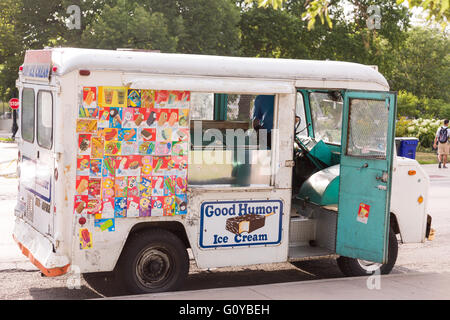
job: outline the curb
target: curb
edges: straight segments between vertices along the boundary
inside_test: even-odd
[[[40,270],[28,261],[24,260],[22,261],[4,262],[0,262],[0,272],[11,271],[15,272],[28,271],[38,271]]]

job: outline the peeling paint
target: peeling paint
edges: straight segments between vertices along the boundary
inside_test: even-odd
[[[67,164],[64,168],[64,173],[66,174],[70,171],[71,167],[70,163],[68,166]]]

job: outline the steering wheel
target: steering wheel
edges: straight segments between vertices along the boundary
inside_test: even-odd
[[[321,161],[310,154],[310,150],[308,148],[298,136],[296,134],[295,138],[295,141],[299,147],[301,149],[294,152],[296,152],[295,156],[298,157],[302,155],[309,159],[319,171],[326,167]]]

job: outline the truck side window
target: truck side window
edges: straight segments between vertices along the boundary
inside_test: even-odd
[[[214,114],[214,93],[203,93],[191,92],[191,107],[190,116],[191,120],[213,120]]]
[[[39,91],[38,95],[37,112],[37,139],[39,146],[47,149],[51,149],[52,145],[52,125],[53,111],[52,113],[53,105],[53,100],[51,92],[45,91]]]
[[[22,105],[21,110],[22,108],[21,117],[21,134],[23,139],[28,142],[33,143],[34,141],[35,114],[35,94],[33,89],[29,88],[24,88],[22,92]]]
[[[310,105],[314,134],[316,140],[322,140],[327,143],[337,144],[341,144],[341,137],[342,119],[343,101],[341,96],[334,92],[311,92],[309,95]]]
[[[299,122],[297,123],[296,121],[296,131],[297,135],[307,137],[308,135],[307,125],[307,121],[305,111],[303,94],[301,92],[297,92],[296,105],[296,109],[295,116],[299,118]]]

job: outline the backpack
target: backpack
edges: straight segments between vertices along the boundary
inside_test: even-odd
[[[442,143],[446,143],[448,139],[448,128],[444,127],[441,127],[439,134],[439,142]]]

